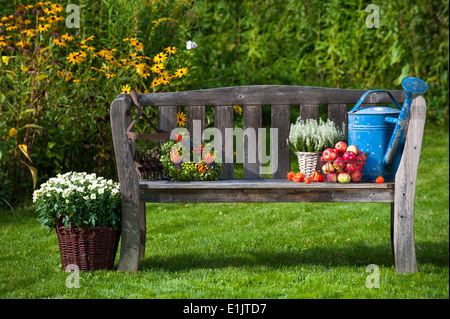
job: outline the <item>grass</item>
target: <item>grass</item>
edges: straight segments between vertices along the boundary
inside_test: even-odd
[[[415,207],[415,234],[419,274],[396,275],[390,248],[390,204],[284,203],[258,204],[147,204],[147,248],[145,258],[141,261],[139,273],[133,274],[116,271],[99,271],[80,274],[80,289],[66,288],[67,274],[60,269],[59,251],[55,232],[41,229],[32,207],[2,211],[0,217],[0,299],[43,298],[190,298],[262,298],[285,299],[321,298],[390,299],[394,298],[435,299],[449,298],[449,156],[448,131],[427,127],[419,170]],[[365,270],[370,263],[379,266],[379,288],[368,288],[365,283],[370,273]]]

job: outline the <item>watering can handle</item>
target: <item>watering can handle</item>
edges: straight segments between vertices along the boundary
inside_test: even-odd
[[[351,110],[349,113],[353,113],[360,107],[367,95],[377,92],[384,92],[388,94],[396,107],[401,110],[401,108],[393,96],[389,91],[383,90],[371,90],[364,93],[356,104]]]

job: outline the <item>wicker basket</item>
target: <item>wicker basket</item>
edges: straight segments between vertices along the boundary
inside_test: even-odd
[[[319,152],[295,152],[298,158],[299,168],[300,172],[304,173],[306,177],[312,177],[312,175],[315,171],[319,171],[321,167],[320,162],[321,153]]]
[[[113,267],[116,254],[121,233],[120,229],[109,227],[99,227],[82,229],[75,226],[67,228],[61,225],[57,225],[56,230],[61,256],[61,263],[64,270],[71,264],[76,264],[81,271],[88,271],[104,269],[110,269]]]

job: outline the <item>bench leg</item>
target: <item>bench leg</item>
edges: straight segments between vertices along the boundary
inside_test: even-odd
[[[395,262],[395,256],[394,239],[394,203],[391,203],[391,208],[390,221],[391,223],[390,232],[391,248],[392,256]]]
[[[146,232],[146,209],[145,202],[141,202],[140,205],[140,242],[139,255],[139,259],[140,259],[144,258],[145,252]]]
[[[122,196],[122,234],[120,254],[118,269],[119,270],[130,272],[137,272],[139,267],[140,247],[141,238],[140,219],[140,211],[139,196],[134,195]]]
[[[393,205],[393,213],[391,210],[391,233],[393,252],[397,273],[414,273],[418,272],[418,267],[416,258],[414,232],[413,207],[410,203],[405,203],[408,201],[397,201]],[[401,194],[397,196],[400,197],[406,194]]]

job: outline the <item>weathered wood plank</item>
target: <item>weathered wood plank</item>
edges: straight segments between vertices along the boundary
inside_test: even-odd
[[[156,93],[143,93],[138,95],[141,105],[152,105],[156,106],[177,105],[195,106],[200,105],[278,105],[319,104],[355,104],[367,90],[357,90],[317,87],[281,85],[256,85],[254,86],[228,87],[191,91]],[[373,93],[368,98],[370,103],[391,103],[391,100],[387,94],[383,93]],[[404,102],[404,92],[401,90],[392,90],[391,92],[399,103]]]
[[[140,259],[144,258],[145,254],[146,233],[146,207],[145,202],[140,201],[139,205],[140,215],[140,240],[139,259]]]
[[[304,104],[300,105],[300,118],[305,121],[305,120],[312,119],[318,121],[319,117],[319,105],[317,104]]]
[[[344,132],[345,136],[344,140],[347,141],[348,137],[348,121],[347,108],[347,104],[329,104],[328,109],[328,118],[333,121],[338,129]]]
[[[244,151],[244,179],[250,179],[261,178],[261,166],[259,158],[258,133],[258,128],[262,128],[262,109],[261,105],[247,105],[243,107],[244,127],[243,141]]]
[[[202,135],[205,127],[205,106],[186,106],[186,127],[189,132],[191,138],[195,140],[201,141],[203,143]],[[193,130],[198,127],[198,130]]]
[[[173,129],[177,127],[177,106],[167,106],[165,107],[158,107],[158,128],[162,130],[166,131],[170,133]],[[161,145],[167,141],[168,140],[159,140],[160,144]]]
[[[396,269],[398,273],[414,273],[418,271],[415,249],[414,230],[414,204],[417,174],[424,130],[426,115],[426,103],[423,97],[418,97],[413,102],[411,107],[408,134],[405,144],[401,161],[395,177],[395,190],[393,238]]]
[[[271,127],[277,130],[277,141],[276,145],[272,139],[271,142],[272,168],[272,178],[278,179],[279,178],[285,178],[287,174],[291,169],[290,153],[290,149],[287,143],[287,140],[289,136],[290,124],[290,105],[272,105],[271,112]],[[277,165],[276,170],[274,165]]]
[[[280,179],[257,179],[253,180],[243,179],[237,179],[213,181],[187,181],[179,182],[167,180],[142,180],[138,183],[141,190],[159,190],[163,189],[176,191],[180,191],[186,189],[204,190],[209,189],[256,189],[254,190],[266,189],[270,190],[275,189],[298,189],[302,188],[318,190],[320,189],[325,190],[331,189],[346,190],[371,189],[385,190],[388,189],[394,190],[394,182],[376,183],[342,183],[314,182],[309,184],[303,183],[296,183],[285,178]]]
[[[239,180],[210,182],[166,183],[154,183],[150,181],[141,183],[140,193],[143,200],[150,202],[208,202],[215,203],[238,202],[248,202],[252,203],[259,202],[392,202],[394,198],[394,185],[386,183],[381,186],[372,183],[355,185],[349,184],[325,183],[299,184],[285,180],[270,180]]]
[[[135,272],[138,271],[141,231],[140,226],[139,195],[139,178],[135,168],[130,146],[126,132],[129,121],[129,116],[131,109],[131,100],[121,98],[113,101],[110,109],[112,134],[119,180],[122,203],[122,234],[120,256],[118,268],[120,270]]]
[[[233,129],[234,125],[233,106],[216,106],[214,114],[215,124],[216,129],[221,133],[221,144],[220,148],[222,153],[222,160],[223,164],[222,173],[219,179],[234,179],[233,147],[233,136],[226,137],[225,131],[228,127],[228,129]],[[219,140],[215,138],[215,144]],[[228,154],[225,152],[228,151]]]

